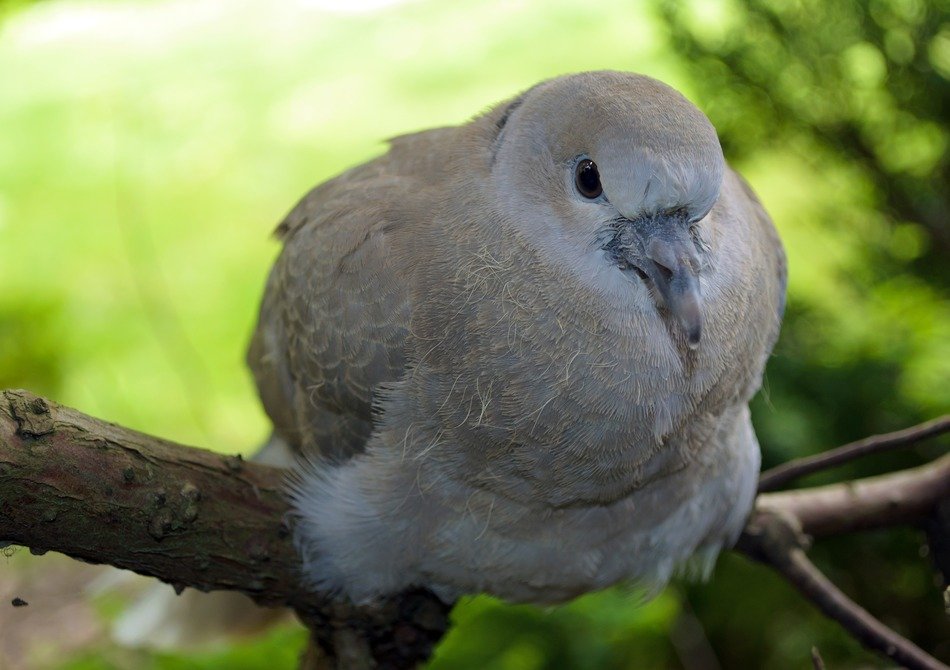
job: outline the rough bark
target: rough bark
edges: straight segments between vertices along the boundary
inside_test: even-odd
[[[179,585],[205,590],[222,589],[240,590],[264,605],[295,604],[302,601],[296,576],[298,562],[290,535],[287,504],[281,494],[281,471],[245,462],[240,458],[186,447],[103,422],[22,391],[5,391],[0,406],[0,532],[3,540],[25,545],[36,551],[52,549],[89,562],[110,564]]]
[[[427,592],[410,593],[378,606],[359,608],[331,603],[327,598],[300,588],[299,561],[292,542],[292,520],[282,489],[283,475],[280,470],[149,436],[88,416],[18,389],[0,394],[0,542],[26,546],[38,554],[50,549],[90,563],[106,563],[165,581],[179,588],[239,590],[264,606],[291,606],[314,633],[322,667],[360,667],[368,663],[381,667],[410,667],[424,660],[446,629],[449,607]]]

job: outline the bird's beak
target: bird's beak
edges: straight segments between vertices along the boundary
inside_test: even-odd
[[[695,349],[699,346],[702,333],[702,307],[699,276],[700,261],[696,248],[685,227],[678,222],[657,217],[647,229],[641,233],[646,258],[641,261],[642,269],[652,281],[663,300],[664,305],[683,330],[690,348]]]
[[[640,217],[635,220],[623,219],[614,222],[614,233],[603,248],[624,272],[635,271],[642,280],[653,286],[655,298],[660,308],[666,310],[684,332],[689,347],[695,349],[699,346],[703,323],[699,272],[701,260],[684,219],[674,213]]]

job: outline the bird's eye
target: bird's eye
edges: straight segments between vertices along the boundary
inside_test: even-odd
[[[602,194],[602,188],[598,169],[595,163],[589,159],[583,159],[576,164],[575,171],[575,184],[579,193],[586,198],[591,199],[595,199]]]

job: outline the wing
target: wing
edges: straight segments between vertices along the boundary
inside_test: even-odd
[[[361,451],[372,430],[373,392],[379,384],[400,379],[405,369],[410,313],[410,286],[414,265],[398,252],[419,226],[425,225],[427,197],[440,176],[438,147],[454,129],[439,129],[395,139],[390,153],[347,172],[309,192],[278,227],[277,234],[285,245],[269,276],[247,360],[255,378],[261,399],[278,435],[294,447],[338,461]]]

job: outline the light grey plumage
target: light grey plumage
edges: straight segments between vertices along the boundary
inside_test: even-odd
[[[293,486],[298,538],[309,582],[363,600],[421,583],[447,596],[484,590],[511,600],[551,603],[624,580],[659,587],[696,552],[709,558],[736,538],[753,498],[760,456],[747,409],[779,329],[785,289],[785,257],[772,223],[746,185],[725,165],[715,132],[705,117],[674,90],[645,76],[601,71],[551,79],[464,125],[396,138],[388,153],[312,190],[277,229],[285,247],[270,276],[249,360],[276,433],[311,456]],[[603,193],[589,199],[575,177],[585,159],[597,164]]]

